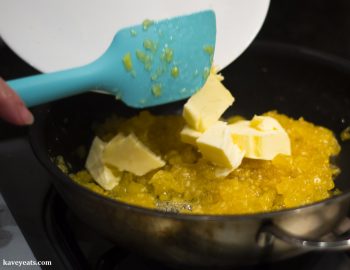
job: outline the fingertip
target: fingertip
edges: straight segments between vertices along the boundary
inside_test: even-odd
[[[0,76],[0,118],[2,118],[6,121],[16,125],[30,125],[34,123],[34,118],[32,114],[17,94],[8,86],[4,80]]]
[[[21,119],[20,125],[30,125],[34,123],[34,118],[32,114],[25,106],[21,106],[19,109],[19,115]]]

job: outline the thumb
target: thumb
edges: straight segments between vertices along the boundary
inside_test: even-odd
[[[25,106],[23,102],[20,98],[6,83],[1,77],[0,80],[0,118],[4,119],[4,120],[16,125],[28,125],[32,124],[34,120],[33,116],[29,110]]]

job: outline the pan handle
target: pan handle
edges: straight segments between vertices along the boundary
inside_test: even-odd
[[[321,241],[304,238],[299,237],[286,232],[273,224],[267,224],[262,227],[259,232],[257,236],[257,242],[259,246],[264,247],[268,245],[271,245],[274,239],[278,239],[292,246],[306,250],[323,251],[333,251],[350,250],[350,241],[349,232],[343,234],[335,240],[327,241]]]

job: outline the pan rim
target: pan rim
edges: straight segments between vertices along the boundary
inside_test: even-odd
[[[36,117],[36,121],[29,129],[29,140],[35,156],[51,175],[56,180],[63,181],[64,184],[76,189],[80,193],[100,200],[115,207],[119,207],[125,210],[136,212],[145,215],[155,216],[161,218],[192,221],[223,221],[254,220],[267,220],[279,216],[295,214],[306,211],[314,211],[314,209],[322,208],[328,205],[334,204],[341,201],[350,199],[350,191],[313,203],[296,207],[274,211],[243,214],[211,215],[213,214],[187,214],[167,212],[156,209],[147,208],[130,204],[98,194],[75,182],[67,175],[62,172],[50,159],[46,148],[44,142],[45,135],[43,131],[50,111],[50,104],[46,104],[34,109],[34,113]],[[252,44],[252,49],[267,50],[273,50],[276,54],[281,53],[285,53],[292,55],[307,57],[309,61],[314,61],[331,67],[350,74],[350,61],[340,58],[340,57],[299,46],[276,42],[262,41],[257,41]]]

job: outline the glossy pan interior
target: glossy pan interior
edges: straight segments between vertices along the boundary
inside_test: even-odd
[[[139,111],[127,107],[110,96],[91,93],[63,100],[36,108],[35,112],[36,122],[30,131],[30,138],[34,151],[41,162],[53,175],[53,183],[65,201],[80,218],[100,233],[118,243],[162,261],[181,265],[220,266],[249,264],[289,257],[318,247],[319,242],[312,243],[304,249],[302,242],[274,240],[273,234],[279,238],[288,237],[293,240],[316,240],[333,230],[347,214],[350,198],[350,141],[341,143],[342,151],[335,161],[343,171],[335,181],[337,187],[343,191],[342,195],[311,205],[289,210],[252,215],[230,216],[183,215],[160,212],[129,205],[106,198],[89,191],[73,182],[57,168],[50,158],[61,154],[72,166],[73,171],[81,169],[85,162],[72,153],[81,145],[89,146],[94,136],[91,128],[92,124],[100,122],[112,114],[127,116],[133,115]],[[340,59],[301,48],[269,43],[256,43],[241,57],[223,71],[227,88],[231,89],[236,99],[233,107],[227,111],[226,115],[238,114],[248,117],[274,109],[296,118],[301,117],[316,124],[325,126],[334,131],[338,139],[340,132],[350,125],[350,64]],[[183,101],[150,109],[155,114],[169,114],[180,113]],[[336,243],[337,248],[347,248],[346,243]]]

